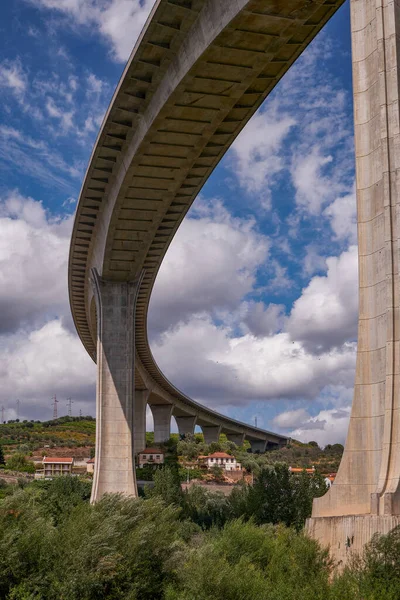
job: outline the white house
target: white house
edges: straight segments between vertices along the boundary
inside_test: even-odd
[[[235,457],[223,452],[215,452],[205,457],[206,463],[209,469],[216,466],[220,467],[224,470],[229,471],[241,470],[241,464],[237,462]]]

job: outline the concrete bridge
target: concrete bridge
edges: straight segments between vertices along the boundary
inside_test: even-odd
[[[175,416],[180,433],[192,432],[195,424],[201,425],[207,441],[217,439],[221,430],[236,442],[248,438],[254,449],[287,442],[283,437],[231,420],[201,406],[177,390],[158,369],[149,348],[146,324],[149,299],[158,269],[176,231],[199,191],[230,145],[276,84],[341,4],[339,0],[157,0],[124,71],[102,125],[82,187],[72,237],[69,268],[70,303],[77,330],[88,352],[98,364],[96,465],[92,501],[96,501],[108,490],[136,494],[133,454],[145,446],[145,406],[149,402],[154,416],[156,441],[168,438],[171,414]],[[400,161],[398,54],[400,10],[396,0],[351,0],[359,245],[360,287],[359,340],[355,397],[344,457],[335,483],[328,494],[316,502],[309,530],[314,536],[344,550],[350,516],[358,529],[349,536],[358,548],[375,531],[394,526],[400,516],[399,326],[398,229],[396,214]]]

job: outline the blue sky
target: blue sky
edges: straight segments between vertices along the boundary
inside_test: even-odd
[[[204,187],[171,246],[157,280],[151,304],[149,324],[153,352],[166,375],[187,394],[231,416],[269,428],[307,441],[314,438],[321,444],[344,441],[352,396],[356,350],[357,314],[357,249],[355,209],[349,6],[347,1],[288,73],[245,128]],[[57,393],[60,413],[66,413],[66,397],[74,397],[74,411],[94,414],[95,369],[76,336],[69,312],[66,277],[69,240],[76,201],[90,154],[105,111],[125,63],[153,2],[133,0],[9,0],[2,8],[0,34],[0,401],[6,409],[6,418],[15,418],[16,398],[20,400],[23,418],[50,418],[52,396]]]

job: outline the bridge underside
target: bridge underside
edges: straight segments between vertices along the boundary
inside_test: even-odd
[[[135,495],[134,452],[145,443],[145,408],[151,405],[159,441],[168,434],[171,414],[176,416],[179,432],[191,432],[196,424],[201,426],[207,440],[215,440],[221,430],[240,442],[244,434],[255,450],[285,442],[285,438],[234,421],[197,404],[174,387],[159,370],[151,354],[147,337],[147,310],[155,277],[172,238],[197,194],[232,142],[285,72],[341,4],[341,0],[158,0],[122,77],[96,143],[80,197],[71,244],[69,272],[71,307],[77,330],[88,352],[98,362],[96,467],[92,500],[111,490]],[[323,542],[333,541],[338,556],[344,556],[347,536],[354,541],[354,548],[360,548],[374,530],[384,531],[400,518],[400,407],[399,380],[400,368],[398,218],[397,212],[400,178],[399,69],[400,18],[398,0],[351,0],[357,195],[358,208],[360,305],[357,367],[353,407],[344,456],[334,485],[326,496],[315,501],[309,531]],[[93,273],[94,293],[88,278]]]

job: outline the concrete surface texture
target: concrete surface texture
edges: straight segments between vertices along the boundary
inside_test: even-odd
[[[357,194],[359,245],[359,316],[358,349],[354,397],[346,446],[338,474],[329,492],[323,497],[314,501],[312,518],[307,525],[311,534],[319,540],[332,543],[332,554],[344,561],[349,551],[343,557],[343,545],[348,536],[352,541],[352,550],[359,550],[375,531],[385,532],[400,521],[400,492],[399,317],[398,217],[400,162],[399,95],[400,6],[397,2],[385,0],[351,0],[351,11]]]

